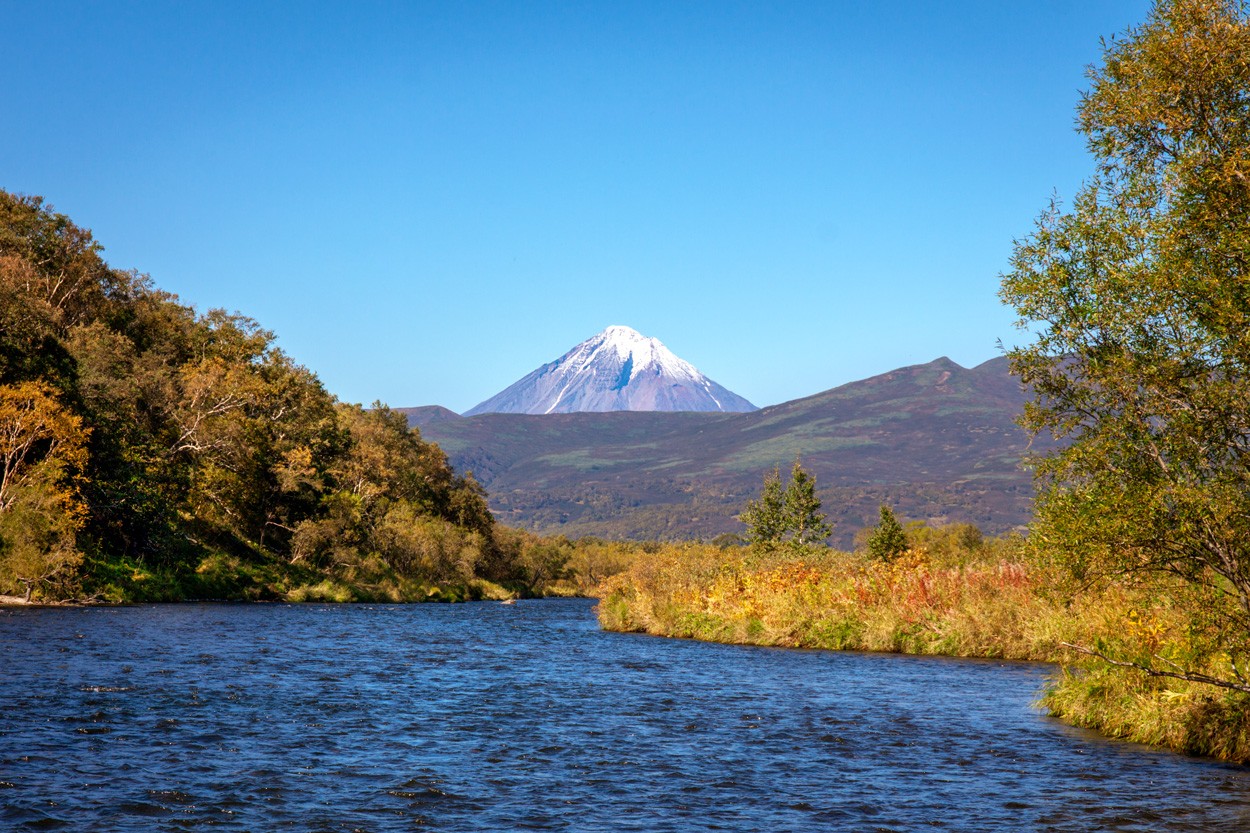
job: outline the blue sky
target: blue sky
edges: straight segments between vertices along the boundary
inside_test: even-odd
[[[467,409],[609,324],[626,324],[661,340],[716,381],[764,406],[940,355],[970,366],[998,355],[995,341],[1019,338],[995,293],[1015,238],[1025,235],[1053,192],[1070,197],[1093,167],[1072,125],[1086,66],[1100,58],[1099,40],[1145,19],[1147,2],[657,3],[70,3],[1,1],[0,188],[41,196],[96,234],[112,266],[139,269],[195,307],[237,309],[278,333],[279,344],[344,400]]]

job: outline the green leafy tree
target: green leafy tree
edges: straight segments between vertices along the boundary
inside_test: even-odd
[[[1039,461],[1040,497],[1032,541],[1064,558],[1080,576],[1157,570],[1179,576],[1201,590],[1221,621],[1212,654],[1228,673],[1205,681],[1250,692],[1250,314],[1250,16],[1244,3],[1231,0],[1178,0],[1156,3],[1146,23],[1105,45],[1103,65],[1090,71],[1091,89],[1080,103],[1078,123],[1098,166],[1067,211],[1054,202],[1029,237],[1018,243],[1000,292],[1035,338],[1009,354],[1014,369],[1036,394],[1024,416],[1026,427],[1061,439],[1060,450]],[[1151,660],[1136,664],[1152,675],[1201,679],[1202,674]]]
[[[790,481],[783,488],[778,468],[766,475],[761,496],[758,500],[749,501],[739,518],[747,527],[746,539],[754,546],[770,548],[785,544],[796,550],[823,544],[833,531],[821,509],[821,503],[815,492],[815,478],[796,460],[792,469]]]
[[[909,544],[905,531],[888,505],[881,503],[879,512],[880,516],[879,522],[873,529],[867,540],[867,548],[871,557],[877,560],[890,561],[907,551]]]

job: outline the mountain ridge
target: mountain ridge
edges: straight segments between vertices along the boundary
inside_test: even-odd
[[[1030,443],[1016,423],[1027,395],[1000,356],[969,369],[943,357],[746,413],[692,412],[621,412],[536,415],[488,414],[430,421],[428,409],[402,409],[427,437],[441,444],[459,471],[470,470],[489,491],[492,510],[505,522],[545,532],[620,538],[706,538],[743,529],[734,518],[746,500],[758,494],[764,472],[789,466],[797,457],[815,475],[825,509],[837,525],[833,542],[847,546],[858,528],[874,523],[879,503],[889,503],[905,518],[932,522],[967,521],[994,535],[1024,526],[1031,514],[1032,482],[1019,465]]]

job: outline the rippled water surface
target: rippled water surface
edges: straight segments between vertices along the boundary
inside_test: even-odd
[[[180,605],[100,609],[0,609],[0,829],[153,831],[216,827],[231,830],[579,830],[592,831],[1007,830],[1250,831],[1250,770],[1099,739],[1048,719],[1031,706],[1049,671],[1033,665],[745,648],[602,633],[587,601],[442,606]]]

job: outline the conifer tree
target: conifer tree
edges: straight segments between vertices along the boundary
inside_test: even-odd
[[[796,458],[792,471],[790,481],[783,495],[783,515],[791,547],[797,549],[823,544],[832,532],[832,528],[821,511],[821,503],[815,493],[815,478],[805,470]]]
[[[749,500],[739,518],[747,526],[746,539],[754,547],[771,546],[781,539],[783,533],[784,493],[780,480],[779,469],[775,468],[765,476],[762,492],[759,500]]]
[[[796,458],[789,483],[783,488],[777,468],[765,476],[761,498],[749,502],[738,518],[747,525],[747,541],[757,548],[772,548],[784,543],[797,550],[824,543],[833,530],[821,510],[821,503],[815,492],[815,478],[804,469]]]
[[[880,504],[880,520],[873,530],[867,541],[868,552],[873,559],[884,561],[890,561],[907,551],[909,547],[907,538],[903,528],[888,505]]]

